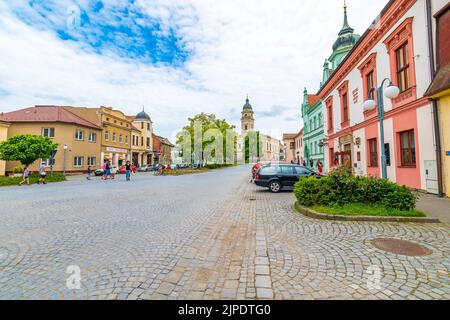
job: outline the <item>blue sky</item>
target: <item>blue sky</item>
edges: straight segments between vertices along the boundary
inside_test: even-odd
[[[256,127],[261,131],[280,137],[283,132],[296,132],[301,128],[300,109],[304,86],[315,93],[321,80],[323,60],[331,55],[331,48],[343,23],[343,0],[321,0],[319,6],[317,1],[305,0],[95,0],[0,0],[0,111],[7,111],[39,104],[73,105],[94,107],[102,105],[112,106],[131,114],[139,112],[143,105],[151,116],[157,133],[173,139],[178,130],[185,125],[186,118],[203,111],[216,114],[239,126],[240,112],[248,93],[256,114]],[[347,0],[350,24],[360,35],[366,30],[388,0]]]

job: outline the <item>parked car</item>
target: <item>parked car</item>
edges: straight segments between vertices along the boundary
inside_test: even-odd
[[[193,169],[197,169],[201,168],[201,164],[197,163],[193,163],[192,166]]]
[[[308,168],[299,165],[285,164],[279,164],[275,165],[265,165],[259,168],[256,172],[254,181],[257,186],[268,188],[271,192],[276,193],[280,192],[284,188],[292,188],[299,179],[301,177],[312,177],[321,178],[322,175]]]
[[[105,173],[104,172],[102,168],[100,168],[96,170],[95,169],[94,174],[96,176],[101,176]]]
[[[136,170],[139,172],[146,172],[151,170],[151,167],[147,165],[143,165],[139,167]]]

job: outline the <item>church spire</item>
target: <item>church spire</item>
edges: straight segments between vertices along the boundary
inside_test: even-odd
[[[339,34],[340,35],[346,34],[349,33],[353,33],[354,31],[354,29],[350,27],[349,23],[348,22],[347,8],[346,1],[344,0],[344,21],[343,26]]]

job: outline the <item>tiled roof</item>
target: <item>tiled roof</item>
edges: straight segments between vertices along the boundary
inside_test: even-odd
[[[78,116],[61,106],[37,106],[18,110],[1,114],[0,115],[0,120],[1,120],[13,123],[16,122],[59,122],[75,124],[86,127],[97,129],[101,129],[100,127]]]
[[[437,94],[445,90],[450,89],[450,63],[444,67],[439,70],[430,86],[425,94],[425,96],[429,97]]]
[[[317,95],[308,95],[308,100],[310,108],[312,108],[319,100],[319,96]]]
[[[153,138],[154,137],[160,141],[160,142],[170,146],[173,147],[175,146],[166,138],[159,136],[155,134],[153,134]]]

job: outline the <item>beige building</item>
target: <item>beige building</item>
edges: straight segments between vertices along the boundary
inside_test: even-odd
[[[153,134],[153,138],[154,158],[154,163],[158,163],[166,165],[171,164],[172,164],[172,152],[175,146],[166,138]]]
[[[0,143],[6,140],[8,136],[8,129],[10,125],[8,122],[2,121],[0,119]],[[4,176],[5,174],[5,172],[6,162],[0,160],[0,176]]]
[[[138,113],[135,117],[131,116],[126,117],[132,122],[131,149],[131,155],[132,163],[138,166],[152,164],[153,157],[153,153],[152,122],[150,116],[143,110],[142,112]]]
[[[107,160],[111,161],[113,165],[119,167],[124,164],[127,160],[131,160],[131,148],[132,122],[124,113],[111,107],[103,107],[96,108],[65,107],[66,109],[89,121],[102,128],[102,132],[100,141],[101,145],[100,154],[100,164]]]
[[[40,135],[48,137],[58,144],[57,152],[52,164],[51,159],[41,159],[46,162],[48,167],[52,166],[54,171],[79,172],[86,171],[88,165],[94,168],[100,167],[100,144],[101,128],[97,125],[76,115],[65,108],[60,106],[36,106],[28,108],[6,113],[0,116],[1,119],[10,123],[7,134],[7,138],[21,134],[27,134]],[[18,162],[9,160],[6,164],[6,172],[12,172],[14,167],[22,165]],[[30,167],[31,171],[37,171],[40,165],[39,161],[37,161]]]
[[[260,133],[260,151],[261,153],[259,159],[256,157],[251,157],[248,161],[252,163],[259,161],[279,161],[284,155],[284,151],[283,142],[277,139],[264,134]],[[254,112],[247,96],[245,105],[243,107],[241,121],[241,133],[238,137],[237,142],[237,160],[243,162],[245,159],[245,136],[253,132],[256,132],[255,127],[255,123]]]
[[[292,134],[290,133],[283,135],[283,141],[285,146],[286,162],[291,163],[303,164],[304,157],[303,134],[303,128],[297,133]]]

